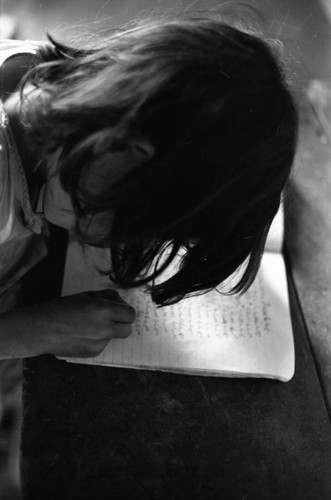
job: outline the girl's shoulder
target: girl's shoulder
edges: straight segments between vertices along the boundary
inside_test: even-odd
[[[21,159],[18,152],[4,105],[5,100],[17,87],[24,73],[24,61],[20,58],[35,56],[38,50],[39,44],[35,42],[12,40],[0,40],[0,155],[0,244],[15,237],[33,232],[41,233],[42,219],[33,213],[30,202],[26,178]],[[27,66],[30,60],[31,65],[31,59],[27,59]]]
[[[8,117],[2,101],[4,95],[11,92],[11,87],[16,87],[18,83],[16,76],[20,79],[22,70],[20,57],[35,55],[38,49],[38,44],[8,40],[0,40],[0,86],[1,90],[0,101],[0,295],[15,282],[44,256],[46,252],[46,245],[43,237],[39,236],[43,230],[43,217],[33,212],[29,198],[29,193],[24,170],[11,130]],[[18,75],[14,75],[14,68]]]

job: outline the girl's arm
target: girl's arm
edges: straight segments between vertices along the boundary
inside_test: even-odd
[[[0,315],[0,359],[31,357],[43,354],[51,354],[68,357],[91,357],[100,353],[112,338],[125,338],[131,333],[131,324],[135,319],[135,310],[130,306],[113,290],[105,290],[86,292],[53,300],[49,302],[26,307],[18,308]]]

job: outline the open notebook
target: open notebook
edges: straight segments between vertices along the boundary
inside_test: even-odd
[[[66,359],[71,362],[140,369],[160,370],[181,373],[212,376],[241,377],[262,377],[278,379],[284,382],[290,380],[294,373],[294,347],[289,308],[286,275],[283,258],[281,253],[283,222],[282,215],[280,211],[274,221],[268,240],[268,244],[257,279],[243,296],[225,296],[215,291],[199,296],[185,299],[178,304],[157,309],[147,293],[140,289],[120,290],[121,296],[137,310],[137,318],[133,326],[133,332],[127,339],[112,339],[102,353],[92,358]],[[76,240],[71,239],[68,249],[63,289],[63,296],[87,290],[95,290],[111,286],[109,280],[96,269],[109,269],[109,256],[108,251],[80,245]]]

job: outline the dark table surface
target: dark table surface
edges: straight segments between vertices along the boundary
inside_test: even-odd
[[[286,207],[286,258],[288,273],[290,305],[295,341],[296,365],[294,378],[288,383],[263,379],[235,379],[189,376],[69,364],[48,355],[24,361],[22,452],[22,472],[23,494],[25,499],[168,499],[262,500],[275,499],[326,500],[331,498],[331,443],[330,420],[331,396],[331,224],[331,145],[319,146],[311,127],[302,133],[305,159],[297,163],[287,196]],[[61,281],[61,267],[49,267],[44,287]],[[55,248],[52,258],[58,263],[61,252]],[[44,274],[41,269],[38,290],[42,289]]]
[[[24,420],[22,444],[22,466],[24,498],[31,499],[192,499],[330,499],[331,432],[327,408],[294,290],[291,285],[290,297],[296,352],[296,374],[289,383],[260,379],[233,379],[190,376],[69,364],[46,355],[25,362],[24,407]]]

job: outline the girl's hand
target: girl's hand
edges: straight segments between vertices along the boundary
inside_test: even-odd
[[[115,290],[106,289],[98,291],[91,291],[64,297],[45,303],[20,308],[2,315],[0,326],[10,326],[13,333],[11,345],[12,353],[9,357],[29,357],[45,353],[68,357],[92,357],[100,353],[112,338],[126,338],[131,332],[131,324],[135,319],[135,310],[125,302]],[[6,335],[8,343],[10,337]]]

